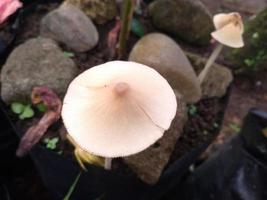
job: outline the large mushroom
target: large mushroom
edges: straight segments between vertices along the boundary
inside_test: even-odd
[[[177,104],[175,95],[172,89],[166,80],[155,70],[139,63],[122,61],[113,61],[93,67],[81,74],[73,80],[69,87],[63,103],[62,114],[63,121],[70,137],[84,150],[91,154],[107,158],[106,161],[111,161],[111,158],[128,156],[139,152],[147,148],[163,136],[164,131],[169,128],[176,113]],[[110,169],[110,166],[105,167]],[[110,165],[108,162],[105,164]]]
[[[224,44],[225,45],[234,48],[240,48],[244,46],[243,38],[242,37],[244,30],[242,19],[239,13],[235,12],[234,12],[226,14],[222,13],[218,14],[214,16],[213,20],[216,30],[213,32],[211,34],[213,38],[214,39],[219,42],[219,43],[214,50],[211,55],[206,64],[204,68],[201,72],[199,76],[200,85],[201,84],[202,84],[209,71],[210,68],[215,61],[222,49]]]

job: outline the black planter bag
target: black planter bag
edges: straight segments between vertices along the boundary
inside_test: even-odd
[[[245,119],[244,124],[240,133],[225,144],[218,153],[211,158],[195,170],[191,176],[190,175],[185,184],[181,187],[182,189],[177,194],[177,198],[185,200],[267,200],[267,137],[264,136],[262,130],[267,127],[267,113],[256,109],[252,109]]]

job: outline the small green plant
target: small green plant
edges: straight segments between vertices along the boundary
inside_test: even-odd
[[[194,105],[189,105],[188,108],[188,114],[192,116],[196,115],[198,110],[197,111],[197,107]]]
[[[48,149],[55,150],[59,141],[59,138],[57,137],[53,137],[55,138],[45,138],[44,141],[45,145],[46,143],[46,148]]]
[[[131,24],[131,31],[136,35],[140,37],[144,36],[145,34],[144,26],[143,25],[138,19],[134,18],[133,17]]]
[[[237,133],[241,131],[241,128],[238,124],[234,123],[230,123],[229,126],[235,133]]]
[[[71,52],[64,51],[63,53],[65,57],[67,57],[71,58],[75,56],[75,54]]]
[[[131,23],[134,11],[135,5],[135,0],[125,0],[123,1],[122,16],[122,23],[119,38],[118,56],[120,58],[122,57],[125,52],[126,44],[129,34],[131,27]]]
[[[25,104],[27,105],[18,102],[14,102],[11,104],[11,108],[12,112],[18,115],[19,119],[24,120],[22,119],[30,118],[34,116],[34,112],[33,109],[32,109],[30,104]]]
[[[40,103],[36,105],[36,108],[41,112],[45,112],[47,109],[47,107],[42,103]]]

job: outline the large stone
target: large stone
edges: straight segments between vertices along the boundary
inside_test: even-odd
[[[99,40],[99,36],[96,28],[92,22],[82,11],[75,7],[71,5],[62,5],[61,7],[51,12],[44,17],[41,22],[41,26],[40,31],[42,36],[53,39],[59,42],[64,44],[70,48],[77,52],[84,52],[89,50],[96,46]]]
[[[50,39],[40,38],[36,38],[30,40],[19,46],[11,53],[2,69],[1,76],[1,95],[4,101],[8,104],[14,101],[30,101],[30,97],[31,91],[34,86],[47,86],[52,89],[62,97],[64,95],[69,83],[79,72],[73,61],[64,55],[60,48]]]
[[[145,36],[138,41],[133,48],[129,56],[129,60],[144,64],[153,68],[159,72],[163,77],[165,77],[172,87],[173,89],[178,91],[178,93],[182,94],[185,102],[191,103],[196,102],[200,99],[201,95],[201,91],[199,83],[196,75],[193,68],[181,49],[174,40],[163,34],[157,33],[152,33]]]
[[[207,98],[218,97],[222,97],[226,94],[227,90],[227,89],[233,80],[233,76],[232,73],[227,67],[214,63],[211,67],[206,77],[201,85],[202,93],[202,97],[203,99]],[[204,67],[207,61],[208,60],[196,54],[190,53],[186,53],[186,54],[191,62],[197,74],[199,74]]]
[[[98,24],[103,24],[110,20],[114,19],[117,14],[116,1],[116,0],[70,0],[65,0],[65,4],[70,4],[75,6],[82,10],[85,14]]]
[[[235,49],[231,51],[226,51],[232,53],[226,53],[226,58],[230,60],[230,61],[236,68],[236,72],[244,72],[248,74],[252,74],[255,72],[261,71],[267,68],[267,12],[267,8],[261,12],[254,18],[250,20],[245,24],[244,41],[245,45],[243,48]]]
[[[177,140],[182,133],[185,124],[187,120],[187,113],[186,104],[182,101],[181,101],[180,97],[177,97],[177,112],[169,130],[165,132],[162,138],[158,140],[155,144],[143,151],[137,154],[127,157],[123,158],[124,162],[135,172],[140,179],[146,183],[153,185],[158,181],[164,168],[168,162],[171,155],[174,149]]]
[[[198,0],[157,0],[149,5],[149,13],[152,19],[152,21],[155,27],[167,33],[169,33],[187,42],[198,45],[208,45],[211,38],[210,34],[214,29],[212,19],[210,14],[203,4]]]

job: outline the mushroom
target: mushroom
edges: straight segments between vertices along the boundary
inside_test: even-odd
[[[74,79],[70,84],[63,102],[62,114],[62,118],[68,133],[72,139],[77,144],[85,151],[94,155],[106,158],[105,169],[111,169],[111,158],[128,156],[139,152],[147,148],[163,136],[164,131],[169,128],[176,113],[177,104],[175,95],[172,89],[166,80],[155,70],[147,66],[135,62],[119,61],[112,61],[94,67],[84,72]]]
[[[11,15],[16,12],[16,10],[22,7],[22,3],[18,0],[1,0],[0,3],[0,24],[4,23],[10,15]]]
[[[215,31],[211,33],[212,37],[217,41],[220,43],[215,47],[215,48],[207,62],[204,68],[201,72],[199,76],[200,85],[201,84],[202,84],[209,71],[210,68],[218,56],[222,49],[224,44],[225,45],[234,48],[240,48],[244,46],[242,35],[244,31],[244,27],[243,24],[242,19],[239,13],[235,12],[231,13],[227,14],[223,13],[215,15],[213,18],[214,25],[216,29]]]

